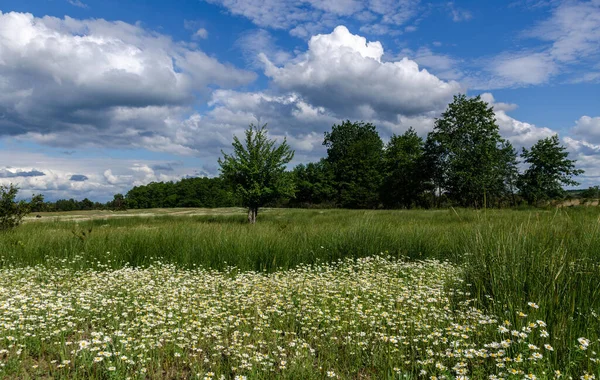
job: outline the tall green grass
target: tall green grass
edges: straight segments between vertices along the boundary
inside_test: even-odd
[[[165,216],[118,218],[77,222],[69,221],[39,221],[26,223],[15,231],[0,235],[0,267],[36,265],[62,265],[79,269],[88,267],[117,268],[125,266],[144,266],[159,260],[187,268],[200,266],[221,269],[234,265],[241,270],[270,271],[293,268],[298,265],[332,261],[346,257],[363,257],[387,251],[391,256],[413,259],[435,258],[452,261],[464,267],[465,286],[482,306],[500,317],[514,322],[519,311],[528,312],[528,301],[539,305],[539,314],[545,316],[556,352],[555,361],[565,363],[571,362],[572,348],[580,336],[595,340],[600,338],[600,216],[598,208],[572,208],[559,210],[518,210],[377,211],[319,210],[269,210],[260,215],[257,225],[247,225],[244,214],[213,216]]]

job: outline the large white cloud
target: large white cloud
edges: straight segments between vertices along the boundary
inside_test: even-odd
[[[279,88],[297,93],[313,105],[326,107],[334,112],[351,117],[370,117],[376,113],[381,119],[394,119],[399,115],[416,115],[435,110],[442,110],[454,95],[464,89],[455,81],[446,82],[418,67],[417,63],[406,58],[393,62],[382,62],[384,51],[381,42],[369,42],[363,37],[351,34],[345,26],[338,26],[332,33],[313,36],[308,43],[308,51],[279,68],[263,55],[266,66],[265,73]]]
[[[222,63],[201,51],[173,41],[169,37],[144,29],[138,25],[100,20],[78,20],[67,17],[60,19],[51,17],[37,18],[28,13],[0,13],[0,133],[4,135],[25,135],[38,141],[54,145],[93,144],[116,146],[129,146],[138,144],[145,139],[164,139],[173,147],[176,124],[173,120],[184,118],[191,104],[209,96],[211,86],[231,87],[246,84],[255,79],[255,74]],[[152,149],[164,150],[160,145]]]

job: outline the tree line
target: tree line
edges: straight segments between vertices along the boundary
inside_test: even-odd
[[[251,125],[245,133],[245,141],[234,138],[232,154],[226,154],[219,160],[221,175],[215,178],[196,179],[198,183],[187,180],[134,187],[125,197],[129,208],[162,207],[213,207],[246,206],[255,214],[258,208],[264,206],[297,207],[388,208],[425,208],[454,206],[469,207],[510,207],[524,204],[537,205],[566,196],[564,186],[579,185],[573,178],[581,173],[556,135],[540,140],[530,148],[523,148],[519,155],[510,142],[501,138],[492,107],[478,97],[470,98],[459,94],[436,122],[432,131],[423,139],[411,127],[402,135],[393,135],[385,145],[375,126],[370,123],[345,121],[332,127],[331,131],[325,132],[323,144],[327,149],[327,156],[316,162],[298,165],[290,171],[285,170],[294,155],[286,141],[278,146],[268,138],[266,126],[259,127]],[[583,193],[593,195],[595,187]]]
[[[312,206],[319,205],[348,208],[397,208],[458,206],[479,208],[513,206],[523,203],[534,205],[564,196],[564,186],[575,186],[579,184],[572,178],[583,173],[568,156],[566,148],[561,145],[557,135],[541,139],[529,149],[523,147],[520,156],[510,142],[501,137],[492,107],[478,97],[469,98],[465,95],[457,95],[434,125],[433,131],[423,139],[411,128],[402,135],[393,135],[385,145],[372,123],[345,121],[324,134],[323,144],[327,149],[327,156],[318,162],[298,165],[290,172],[285,172],[285,165],[291,161],[294,153],[285,140],[279,146],[267,138],[266,126],[258,127],[251,125],[245,134],[244,143],[234,136],[233,154],[225,154],[219,161],[221,176],[233,189],[249,212],[248,218],[251,223],[255,222],[258,208],[273,202],[289,206]],[[519,171],[520,163],[525,167]]]
[[[542,139],[529,148],[523,148],[519,155],[509,141],[501,137],[492,107],[480,98],[457,95],[444,112],[435,122],[433,129],[424,139],[411,128],[401,135],[393,135],[385,145],[375,126],[370,123],[345,121],[332,127],[324,136],[323,144],[327,150],[327,156],[316,162],[299,165],[288,171],[287,166],[295,154],[285,140],[279,145],[268,137],[266,126],[251,126],[246,130],[244,142],[234,137],[232,154],[224,154],[219,161],[221,176],[212,178],[186,178],[176,182],[156,182],[132,188],[126,195],[116,194],[112,201],[103,204],[86,199],[79,201],[71,199],[45,203],[42,195],[34,195],[28,207],[29,211],[66,211],[100,209],[122,210],[128,208],[209,207],[248,206],[250,222],[255,221],[259,206],[293,207],[391,208],[425,208],[455,206],[480,208],[487,207],[508,207],[522,204],[539,205],[565,196],[564,186],[578,186],[573,177],[583,173],[568,156],[566,148],[561,145],[557,135]],[[581,193],[587,196],[600,195],[597,186]],[[13,198],[17,190],[11,190]]]

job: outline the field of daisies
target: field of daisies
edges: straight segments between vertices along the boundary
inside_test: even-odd
[[[329,379],[600,379],[600,318],[600,219],[597,210],[561,211],[490,211],[413,212],[273,210],[264,214],[255,227],[243,224],[243,216],[179,218],[168,217],[31,222],[0,238],[0,378],[15,379]]]

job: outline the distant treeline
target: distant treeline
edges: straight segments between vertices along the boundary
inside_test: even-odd
[[[566,148],[561,146],[557,135],[541,139],[531,147],[517,152],[508,140],[501,138],[493,109],[479,97],[470,98],[459,94],[436,122],[432,131],[424,139],[411,128],[402,135],[393,135],[385,145],[374,124],[369,123],[345,121],[324,134],[323,144],[327,149],[326,157],[317,162],[298,165],[288,173],[294,185],[295,195],[276,202],[270,206],[297,207],[388,208],[424,208],[453,206],[470,207],[514,207],[522,204],[542,205],[557,199],[566,199],[567,193],[562,186],[578,186],[572,178],[583,173],[568,156]],[[235,192],[224,180],[213,178],[197,182],[155,183],[134,188],[125,197],[127,206],[134,208],[157,207],[216,207],[239,205]],[[598,195],[598,188],[592,188],[580,194],[583,198]]]
[[[553,201],[574,198],[600,199],[600,188],[596,186],[585,190],[566,192],[562,186],[578,186],[573,178],[583,173],[568,156],[566,148],[561,145],[557,135],[541,139],[531,147],[517,152],[508,140],[501,138],[493,109],[479,97],[470,98],[459,94],[435,123],[433,130],[424,139],[411,128],[402,135],[393,135],[385,145],[374,124],[369,123],[345,121],[324,134],[323,144],[327,149],[327,156],[317,162],[301,164],[286,173],[292,180],[295,190],[294,197],[279,200],[267,206],[284,207],[334,207],[362,209],[392,208],[473,207],[513,207],[521,205],[546,205]],[[113,200],[105,204],[89,201],[61,200],[51,203],[40,202],[37,208],[60,211],[99,209],[194,207],[208,208],[242,206],[234,188],[221,177],[209,178],[188,178],[175,182],[152,183],[132,188],[126,195],[116,194]]]
[[[126,194],[125,198],[127,207],[135,209],[152,208],[195,207],[210,208],[238,206],[240,203],[233,192],[221,178],[216,177],[214,178],[189,178],[183,179],[177,182],[154,182],[144,186],[137,186],[133,188]]]

